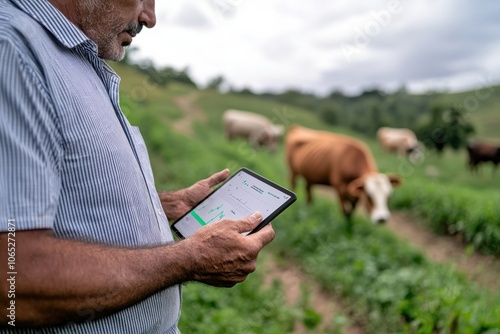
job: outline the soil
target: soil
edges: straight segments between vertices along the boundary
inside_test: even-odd
[[[387,226],[393,233],[402,239],[407,241],[422,251],[430,261],[452,264],[456,269],[467,277],[472,282],[481,288],[490,289],[493,291],[500,291],[500,261],[497,257],[481,255],[475,252],[470,253],[459,238],[452,236],[438,236],[421,225],[415,217],[408,213],[404,212],[393,212],[392,217],[388,223]]]
[[[185,113],[183,118],[173,123],[173,126],[176,131],[187,136],[192,136],[192,123],[195,121],[206,121],[205,112],[194,104],[199,96],[198,91],[187,95],[180,96],[174,97],[174,102],[180,110],[181,109]]]
[[[321,315],[321,322],[318,326],[312,330],[308,330],[302,322],[296,322],[294,329],[293,334],[320,333],[327,328],[332,329],[332,321],[337,314],[348,318],[345,309],[342,304],[322,289],[316,282],[297,267],[289,264],[285,266],[277,265],[278,261],[271,260],[266,261],[265,265],[266,279],[265,283],[268,287],[273,281],[277,280],[281,281],[282,287],[286,294],[286,301],[289,306],[293,306],[297,304],[302,293],[302,289],[306,288],[309,298],[308,303],[314,311]],[[360,327],[354,324],[348,324],[343,329],[343,334],[362,334],[366,332]]]
[[[447,263],[452,265],[472,282],[483,288],[499,291],[500,287],[500,260],[492,256],[485,256],[475,253],[469,254],[466,247],[453,236],[440,236],[436,235],[418,223],[418,219],[405,212],[393,212],[390,220],[385,226],[401,239],[405,240],[423,252],[430,261],[441,263]],[[279,266],[276,261],[266,261],[267,284],[271,284],[272,280],[281,280],[286,296],[287,303],[292,306],[296,304],[301,295],[301,288],[307,287],[310,299],[309,303],[322,317],[322,322],[314,332],[320,331],[332,325],[333,317],[337,314],[347,315],[346,308],[336,299],[321,289],[317,283],[298,268],[292,264],[284,266]],[[193,104],[198,97],[198,93],[193,93],[186,96],[178,96],[175,100],[176,105],[185,112],[185,116],[174,124],[174,129],[183,134],[188,136],[192,135],[192,121],[205,121],[204,112]],[[337,200],[330,188],[318,187],[315,191],[316,195],[330,196],[335,202]],[[361,327],[354,325],[350,325],[343,330],[345,334],[360,334],[365,333]],[[299,334],[312,333],[301,323],[297,322],[293,334]]]

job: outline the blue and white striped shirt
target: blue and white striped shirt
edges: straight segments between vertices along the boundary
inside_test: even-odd
[[[157,194],[146,148],[138,129],[130,125],[120,110],[118,96],[119,78],[107,64],[97,57],[97,46],[46,0],[0,0],[0,231],[6,231],[8,219],[15,222],[16,230],[51,229],[57,237],[124,247],[145,247],[169,243],[173,241],[169,226]],[[180,312],[180,286],[173,286],[157,293],[138,303],[105,318],[93,321],[91,313],[87,322],[37,330],[15,331],[22,333],[178,333],[177,324]]]

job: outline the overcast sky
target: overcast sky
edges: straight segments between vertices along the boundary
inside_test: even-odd
[[[159,66],[172,66],[178,69],[189,67],[190,73],[196,82],[203,85],[217,75],[221,75],[234,87],[239,89],[247,87],[255,91],[280,91],[291,88],[323,94],[337,89],[349,94],[356,94],[365,89],[377,86],[390,91],[404,84],[411,92],[422,92],[434,89],[460,91],[500,82],[500,3],[496,0],[475,1],[457,0],[356,1],[338,0],[157,0],[156,4],[157,26],[152,29],[145,29],[133,42],[140,50],[133,59],[150,58]]]

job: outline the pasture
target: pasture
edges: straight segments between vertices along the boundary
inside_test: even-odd
[[[348,235],[336,201],[330,197],[317,198],[313,207],[305,204],[303,183],[299,181],[298,201],[273,223],[278,237],[262,254],[261,265],[245,282],[232,289],[215,289],[197,284],[186,284],[180,329],[187,333],[348,333],[354,323],[365,333],[500,333],[500,294],[475,285],[454,268],[454,264],[436,264],[427,259],[422,251],[401,240],[385,226],[374,226],[361,214],[355,216],[354,232]],[[131,124],[139,126],[148,147],[158,189],[171,190],[186,186],[214,172],[227,167],[234,171],[241,166],[246,166],[284,185],[289,186],[282,144],[274,155],[265,150],[255,150],[243,141],[228,142],[224,139],[221,117],[224,110],[231,108],[256,111],[287,128],[293,124],[342,133],[357,137],[370,147],[381,171],[401,174],[404,184],[395,191],[390,203],[393,210],[406,210],[420,217],[420,223],[436,232],[458,234],[471,252],[475,251],[498,255],[500,251],[500,173],[493,175],[490,166],[482,166],[480,175],[472,175],[466,167],[466,151],[447,151],[441,156],[427,150],[417,165],[382,150],[374,138],[326,124],[307,110],[251,96],[219,94],[213,91],[201,91],[173,82],[163,89],[153,84],[132,69],[119,64],[112,64],[122,78],[122,107]],[[319,284],[327,295],[341,303],[343,309],[330,317],[320,314],[306,286],[302,286],[301,297],[292,304],[285,302],[287,293],[280,278],[266,283],[265,264],[274,260],[285,266],[295,265]],[[490,128],[493,108],[500,107],[499,99],[480,101],[488,110],[476,110],[470,117],[484,129],[485,137],[498,139],[498,134]],[[462,101],[473,92],[446,98]]]

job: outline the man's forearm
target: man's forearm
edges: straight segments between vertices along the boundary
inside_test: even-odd
[[[192,275],[189,271],[191,267],[189,253],[182,249],[182,243],[147,249],[128,249],[116,248],[55,238],[49,230],[16,232],[16,267],[17,271],[16,284],[16,326],[47,326],[73,321],[87,320],[88,316],[87,310],[92,310],[97,318],[112,313],[141,300],[163,288],[190,280]],[[6,252],[6,233],[0,233],[1,247],[0,254],[0,263],[7,263]],[[6,280],[5,271],[1,275],[1,295],[6,296]],[[6,309],[6,298],[0,298],[0,309]],[[2,317],[0,324],[5,325],[8,318]]]

